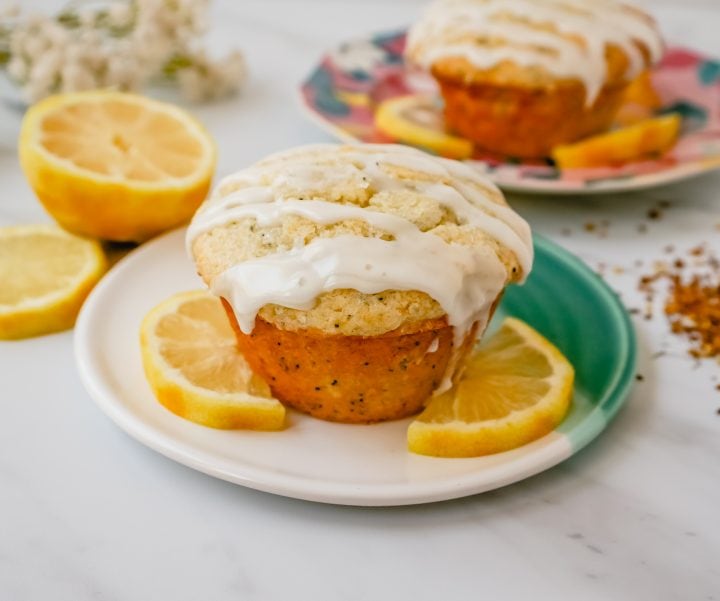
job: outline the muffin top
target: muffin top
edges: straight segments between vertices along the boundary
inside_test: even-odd
[[[214,293],[231,303],[241,329],[248,334],[253,328],[257,315],[285,330],[317,330],[325,334],[375,336],[402,328],[410,330],[424,320],[445,319],[462,336],[474,322],[484,320],[507,282],[523,280],[532,265],[532,243],[528,224],[507,206],[501,192],[474,169],[459,162],[434,157],[402,145],[326,145],[304,146],[276,154],[224,179],[196,214],[188,230],[187,243],[200,275]]]
[[[406,54],[408,61],[430,70],[439,76],[468,83],[485,82],[501,85],[532,87],[549,87],[561,80],[575,80],[585,85],[587,105],[592,104],[605,84],[613,85],[631,80],[662,57],[663,44],[654,20],[639,8],[617,0],[436,0],[428,8],[419,22],[411,28],[407,38]]]

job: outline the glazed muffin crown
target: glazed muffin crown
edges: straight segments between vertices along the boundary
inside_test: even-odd
[[[526,87],[549,87],[561,80],[579,80],[586,88],[587,104],[591,104],[605,85],[616,85],[633,79],[649,66],[660,59],[663,51],[662,41],[654,20],[643,11],[625,2],[614,0],[435,0],[409,32],[406,49],[407,61],[431,70],[440,76],[470,83],[491,81],[495,84]]]
[[[313,329],[332,334],[371,336],[386,333],[424,320],[442,318],[450,311],[442,303],[443,290],[430,294],[442,281],[443,269],[468,279],[459,285],[471,289],[478,270],[494,274],[500,288],[511,281],[522,280],[531,267],[532,249],[528,225],[508,207],[500,190],[470,167],[402,146],[386,145],[325,145],[303,147],[277,154],[224,179],[196,215],[188,231],[188,247],[202,279],[220,296],[227,296],[231,277],[244,277],[244,296],[265,277],[264,286],[284,286],[289,302],[268,302],[259,307],[259,317],[285,330]],[[325,269],[330,281],[317,296],[298,301],[305,285]],[[406,279],[402,269],[435,275],[436,283]],[[467,261],[467,273],[458,268],[457,261]],[[242,326],[243,310],[234,305]],[[458,298],[457,303],[467,303],[468,299]],[[354,281],[358,286],[342,285]]]

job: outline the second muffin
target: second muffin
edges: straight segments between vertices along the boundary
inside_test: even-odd
[[[488,150],[516,157],[548,157],[552,148],[603,131],[610,126],[628,84],[644,70],[661,58],[663,45],[654,20],[640,9],[616,0],[436,0],[409,33],[406,50],[407,61],[430,71],[438,82],[445,104],[445,119],[448,127]]]

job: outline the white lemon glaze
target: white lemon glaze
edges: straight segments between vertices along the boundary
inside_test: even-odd
[[[345,235],[311,240],[306,246],[300,240],[295,247],[233,265],[211,282],[213,293],[226,299],[232,306],[242,332],[251,333],[259,309],[268,303],[308,311],[321,293],[342,287],[372,294],[388,290],[413,290],[425,292],[442,306],[454,331],[454,348],[458,350],[475,321],[483,332],[492,305],[508,281],[508,271],[490,244],[476,248],[447,242],[431,232],[424,232],[406,218],[355,205],[313,199],[283,198],[277,188],[291,181],[295,189],[311,189],[319,183],[356,176],[373,191],[408,189],[426,195],[452,211],[461,224],[473,225],[514,253],[525,277],[531,270],[533,255],[529,225],[511,209],[490,199],[489,193],[499,194],[494,186],[469,167],[456,162],[437,158],[404,146],[369,145],[342,147],[344,160],[339,164],[317,162],[317,153],[330,155],[341,147],[334,145],[308,146],[277,155],[229,177],[219,184],[218,191],[242,185],[238,190],[212,196],[194,217],[187,234],[188,251],[197,237],[213,229],[244,218],[252,218],[262,227],[281,223],[286,215],[299,215],[322,225],[359,219],[388,234],[392,239]],[[444,179],[440,182],[399,176],[382,167],[400,168]],[[452,360],[441,389],[449,387],[456,360]],[[286,166],[278,172],[278,160],[289,160]],[[477,186],[462,182],[460,178],[474,182]],[[269,172],[275,174],[267,184]]]
[[[463,57],[479,69],[488,69],[508,60],[522,66],[537,66],[560,78],[576,78],[585,85],[587,105],[592,104],[603,86],[606,75],[605,48],[612,43],[623,50],[630,62],[625,77],[629,80],[640,74],[646,64],[637,43],[645,45],[654,63],[662,57],[663,44],[654,22],[645,14],[629,4],[615,0],[436,0],[427,10],[419,22],[409,30],[406,55],[428,70],[438,60],[450,57]],[[539,28],[548,24],[563,35]]]

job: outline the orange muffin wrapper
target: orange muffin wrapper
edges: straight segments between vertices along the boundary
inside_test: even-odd
[[[267,381],[275,397],[286,405],[318,418],[336,422],[366,424],[407,417],[420,411],[441,381],[453,353],[453,329],[444,318],[420,322],[410,331],[402,329],[371,337],[331,335],[315,330],[290,331],[281,329],[258,317],[253,331],[248,335],[241,331],[230,305],[223,298],[223,303],[238,340],[238,346],[252,369]],[[478,336],[476,323],[466,337],[460,352],[461,360],[469,354]],[[428,352],[437,340],[437,350]]]

